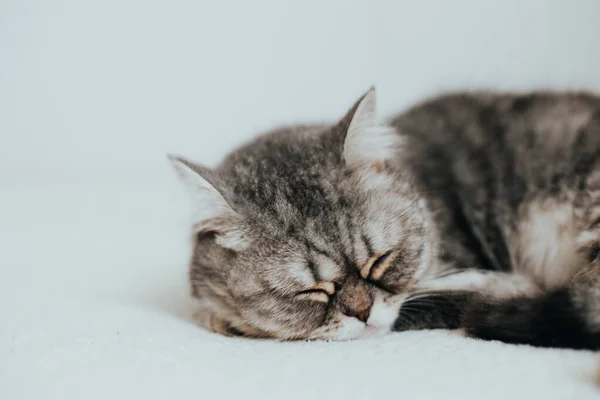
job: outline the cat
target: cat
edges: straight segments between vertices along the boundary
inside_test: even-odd
[[[461,329],[473,337],[535,346],[598,349],[600,343],[600,98],[590,93],[553,92],[511,93],[479,92],[452,93],[425,100],[384,123],[377,117],[375,88],[370,89],[336,124],[287,126],[262,135],[229,154],[217,168],[210,169],[173,155],[169,158],[193,197],[193,251],[189,272],[192,294],[198,301],[197,321],[205,328],[225,335],[286,340],[310,339],[343,340],[377,336],[409,329]]]

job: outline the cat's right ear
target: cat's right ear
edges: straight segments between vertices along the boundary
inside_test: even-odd
[[[386,161],[395,159],[401,143],[401,138],[392,127],[380,122],[377,112],[376,89],[373,87],[358,100],[339,123],[340,127],[345,133],[343,152],[344,159],[349,166],[361,169],[374,167],[379,170]]]
[[[217,244],[235,250],[242,250],[246,244],[243,226],[243,219],[230,205],[216,186],[218,180],[210,169],[195,164],[182,158],[169,155],[168,158],[190,194],[192,199],[194,212],[193,221],[193,227],[194,233],[214,233]]]

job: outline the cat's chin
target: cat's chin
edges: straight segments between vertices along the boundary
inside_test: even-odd
[[[322,339],[334,341],[348,341],[380,337],[385,335],[391,332],[391,328],[387,326],[378,326],[366,325],[363,323],[356,320],[350,320],[345,323],[332,335],[326,335]]]
[[[362,329],[361,329],[348,336],[344,338],[339,338],[333,339],[339,341],[349,341],[365,339],[369,339],[381,337],[385,335],[390,333],[390,329],[386,328],[370,326],[362,326]]]

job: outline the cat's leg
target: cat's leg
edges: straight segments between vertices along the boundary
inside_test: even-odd
[[[595,264],[600,264],[597,260],[592,267],[575,277],[568,287],[546,291],[542,291],[535,287],[529,288],[525,282],[520,282],[521,289],[510,290],[511,282],[515,282],[514,278],[507,274],[482,271],[481,275],[476,271],[464,271],[460,277],[465,285],[458,285],[458,276],[445,282],[441,279],[428,288],[442,291],[426,292],[410,297],[403,305],[394,327],[395,331],[422,329],[463,329],[471,336],[488,340],[497,340],[509,343],[526,344],[542,347],[553,347],[600,350],[600,275]]]
[[[532,295],[540,293],[541,289],[532,279],[524,275],[510,272],[504,272],[476,269],[465,269],[451,272],[435,278],[424,280],[417,285],[416,293],[421,292],[445,292],[449,291],[456,292],[475,292],[480,293],[497,298],[507,298],[512,296],[525,294]]]
[[[540,293],[540,289],[531,279],[517,274],[477,269],[466,269],[452,271],[436,278],[422,280],[401,305],[399,316],[394,326],[395,331],[423,329],[454,329],[461,328],[462,317],[465,310],[469,308],[476,296],[484,295],[496,299],[507,299],[517,296],[527,295],[532,296]]]
[[[557,289],[534,296],[520,296],[507,299],[498,299],[481,295],[473,295],[463,306],[459,326],[472,336],[489,340],[498,340],[509,343],[526,344],[542,347],[553,347],[600,350],[600,280],[594,279],[587,282],[577,282],[564,289]]]

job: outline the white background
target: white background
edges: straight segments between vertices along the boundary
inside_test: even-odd
[[[583,88],[600,90],[600,2],[596,0],[515,0],[491,1],[211,0],[0,0],[0,399],[267,399],[499,399],[590,399],[598,397],[599,358],[593,353],[536,349],[466,339],[448,332],[402,332],[372,341],[337,343],[285,343],[236,340],[208,334],[192,324],[186,274],[189,245],[186,200],[164,154],[178,153],[212,166],[232,147],[264,130],[282,123],[335,120],[372,84],[377,84],[382,114],[388,116],[422,97],[445,90],[467,88],[529,89],[534,88]]]
[[[145,179],[167,172],[164,153],[180,153],[207,164],[214,164],[229,148],[276,124],[336,119],[372,83],[378,86],[382,114],[386,116],[425,96],[444,90],[468,87],[515,89],[544,88],[584,88],[600,90],[600,4],[597,0],[409,1],[381,0],[239,0],[235,1],[133,0],[3,0],[0,4],[0,182],[43,180],[78,182],[82,180]]]

